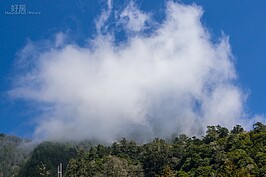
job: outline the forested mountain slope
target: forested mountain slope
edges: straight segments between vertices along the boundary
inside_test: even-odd
[[[31,149],[29,146],[25,147],[26,143],[30,142],[29,141],[29,140],[21,138],[15,136],[7,135],[1,133],[0,136],[0,177],[10,177],[13,175],[17,174],[21,166],[23,166],[28,158],[29,158]]]
[[[28,157],[27,163],[24,163],[26,157],[20,158],[17,163],[16,157],[23,157],[14,148],[9,151],[3,145],[3,139],[6,135],[1,134],[1,164],[2,176],[12,176],[26,177],[49,176],[56,176],[58,163],[63,163],[63,175],[68,177],[107,176],[146,176],[150,177],[155,176],[209,176],[213,177],[218,176],[246,177],[251,176],[266,177],[266,126],[259,122],[254,125],[252,130],[246,132],[240,125],[236,125],[230,132],[226,127],[216,126],[207,126],[206,135],[201,138],[193,137],[188,137],[182,134],[169,140],[155,138],[152,142],[141,145],[132,140],[126,140],[125,138],[110,145],[98,145],[94,146],[88,141],[73,143],[43,142],[36,147]],[[3,171],[3,169],[9,169],[10,171]],[[18,166],[15,171],[13,166]],[[15,137],[14,142],[17,141]]]

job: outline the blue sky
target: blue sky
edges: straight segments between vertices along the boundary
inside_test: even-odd
[[[0,37],[1,42],[0,55],[0,132],[13,134],[21,136],[31,137],[35,126],[34,118],[38,117],[40,113],[35,107],[33,102],[12,98],[6,93],[13,87],[15,76],[20,73],[16,65],[18,53],[29,41],[37,42],[47,40],[52,40],[58,32],[63,32],[67,34],[69,41],[74,41],[81,46],[86,44],[85,38],[93,38],[96,33],[95,21],[99,16],[103,9],[107,6],[104,0],[99,1],[93,0],[79,0],[78,2],[62,0],[54,1],[48,0],[23,0],[21,1],[9,0],[10,1],[0,0]],[[232,0],[215,1],[201,0],[197,1],[183,0],[182,3],[186,4],[190,4],[194,3],[202,7],[204,12],[201,21],[211,34],[213,41],[217,41],[220,37],[222,33],[229,36],[229,41],[235,61],[235,66],[238,77],[236,83],[248,96],[245,106],[246,113],[251,117],[257,115],[265,115],[266,96],[265,92],[266,88],[266,56],[265,52],[266,40],[266,2],[257,0],[253,1],[244,0]],[[165,2],[161,1],[147,0],[136,1],[136,3],[142,11],[154,14],[154,16],[160,22],[164,17]],[[24,5],[25,3],[27,11],[37,12],[34,14],[8,14],[5,12],[10,12],[12,5]],[[114,8],[121,9],[125,7],[128,2],[122,1],[117,1],[113,3]],[[118,32],[116,40],[122,40],[124,36],[123,32]]]

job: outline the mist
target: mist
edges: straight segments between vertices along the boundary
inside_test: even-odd
[[[49,41],[44,50],[39,43],[30,42],[22,49],[19,55],[21,65],[27,65],[27,70],[19,73],[13,88],[9,92],[11,97],[35,104],[37,110],[41,110],[37,117],[34,137],[38,139],[61,140],[73,140],[94,139],[110,142],[121,137],[131,138],[142,141],[147,141],[155,137],[167,138],[177,133],[182,133],[199,136],[204,134],[207,125],[222,125],[230,128],[237,124],[244,124],[246,94],[237,84],[237,74],[234,64],[234,58],[231,51],[228,37],[222,33],[218,41],[212,40],[211,35],[201,21],[203,12],[202,8],[196,5],[185,5],[169,1],[165,8],[166,17],[161,23],[155,22],[152,14],[141,11],[135,3],[131,2],[115,17],[115,24],[125,32],[128,38],[119,44],[113,31],[108,32],[107,21],[113,10],[111,1],[108,1],[108,6],[95,21],[96,31],[92,40],[84,39],[89,44],[81,46],[73,41],[69,41],[66,33],[59,32],[53,41]]]

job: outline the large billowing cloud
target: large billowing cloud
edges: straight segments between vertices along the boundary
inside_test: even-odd
[[[244,113],[245,96],[236,84],[237,76],[235,71],[233,59],[227,37],[221,36],[220,41],[215,43],[211,39],[209,34],[200,21],[202,13],[201,8],[197,6],[184,5],[172,2],[167,3],[165,20],[160,24],[153,22],[151,14],[143,12],[134,4],[130,3],[116,18],[118,25],[128,32],[128,39],[120,44],[114,43],[115,39],[111,33],[101,34],[101,29],[108,29],[103,27],[112,10],[111,1],[108,2],[108,10],[103,12],[96,24],[98,31],[97,35],[90,43],[89,48],[64,42],[65,35],[60,33],[56,41],[45,50],[37,50],[38,46],[30,44],[20,54],[27,58],[29,53],[34,53],[35,59],[30,65],[31,69],[19,77],[19,81],[10,94],[15,97],[34,102],[43,109],[36,126],[35,136],[52,139],[82,139],[89,138],[110,141],[120,137],[129,137],[144,140],[154,137],[168,137],[175,133],[186,133],[190,135],[201,135],[207,125],[221,125],[229,127],[243,123],[241,118]],[[157,28],[147,35],[145,29],[152,28],[154,24]]]

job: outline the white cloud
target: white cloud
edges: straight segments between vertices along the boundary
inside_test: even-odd
[[[220,43],[212,43],[208,33],[200,21],[202,10],[197,6],[182,5],[177,3],[168,2],[166,12],[166,19],[152,35],[146,36],[141,35],[131,36],[127,43],[118,46],[114,44],[111,35],[106,36],[100,35],[94,39],[93,46],[88,48],[70,44],[59,49],[52,47],[48,50],[39,53],[39,57],[33,69],[24,76],[19,77],[21,81],[10,93],[13,97],[35,101],[41,106],[45,105],[49,107],[40,117],[35,133],[36,137],[55,139],[77,139],[94,138],[102,140],[111,141],[120,136],[127,137],[134,137],[138,139],[148,139],[155,136],[167,137],[176,132],[192,135],[200,135],[207,125],[215,125],[219,124],[230,127],[243,122],[241,118],[244,114],[243,108],[245,100],[245,96],[239,87],[234,84],[237,78],[229,43],[227,37],[221,37]],[[132,4],[122,12],[122,16],[129,16],[130,20],[127,27],[137,32],[145,27],[145,21],[149,18]],[[109,11],[101,16],[98,24],[100,29],[108,17]]]
[[[119,16],[119,20],[118,23],[123,25],[129,33],[130,32],[139,32],[145,30],[146,27],[147,29],[147,24],[150,20],[151,22],[151,18],[148,14],[141,11],[136,6],[131,0],[130,3],[128,5],[122,12]]]
[[[105,33],[107,29],[106,23],[108,19],[110,16],[112,9],[112,0],[107,0],[107,10],[104,9],[99,17],[96,22],[97,23],[95,23],[98,35],[101,35],[103,30]]]
[[[63,45],[65,43],[65,39],[66,37],[64,33],[60,32],[56,34],[55,39],[55,47],[59,47]]]

